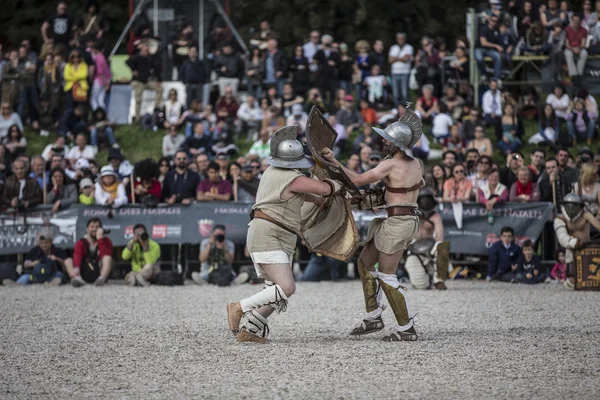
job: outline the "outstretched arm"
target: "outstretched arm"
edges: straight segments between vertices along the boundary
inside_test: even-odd
[[[375,168],[361,174],[355,172],[342,165],[334,156],[332,150],[325,148],[322,153],[323,158],[332,163],[337,167],[342,168],[346,174],[355,185],[360,187],[380,181],[388,175],[393,165],[390,160],[384,160]]]

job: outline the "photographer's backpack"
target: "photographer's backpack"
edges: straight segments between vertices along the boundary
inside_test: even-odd
[[[81,239],[86,249],[86,253],[83,261],[80,267],[80,275],[83,280],[88,283],[94,283],[100,275],[100,266],[98,260],[98,247],[95,248],[93,252],[92,252],[86,239]]]

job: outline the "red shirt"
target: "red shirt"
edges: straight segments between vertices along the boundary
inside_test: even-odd
[[[368,108],[359,110],[365,124],[366,123],[372,124],[376,124],[378,120],[376,112],[373,108],[369,107]]]
[[[156,198],[160,199],[162,194],[162,190],[161,185],[159,181],[155,179],[156,180],[153,180],[149,189],[147,189],[147,195],[151,195],[156,197]],[[135,181],[134,185],[134,189],[141,185],[143,183]],[[136,203],[140,203],[140,200],[142,196],[136,195]],[[131,201],[131,197],[130,195],[130,199]]]
[[[227,103],[227,102],[223,96],[218,102],[216,108],[217,113],[218,113],[220,109],[224,108],[227,110],[229,119],[230,118],[235,118],[237,117],[237,113],[239,106],[236,100],[232,99],[230,103]]]
[[[75,268],[80,268],[81,264],[85,258],[86,254],[86,247],[83,241],[87,241],[89,247],[91,243],[86,238],[82,238],[76,242],[73,254],[73,263]],[[111,241],[108,237],[104,237],[97,241],[98,255],[98,262],[105,256],[112,256],[113,245]]]
[[[223,194],[232,194],[233,192],[232,186],[230,182],[222,179],[218,182],[214,182],[207,178],[200,183],[197,188],[197,192],[207,193],[206,192],[216,191],[216,194],[222,195]]]
[[[578,48],[582,47],[583,39],[587,38],[588,32],[585,28],[581,27],[579,29],[575,30],[572,26],[568,26],[565,30],[566,40],[568,42],[569,46]]]

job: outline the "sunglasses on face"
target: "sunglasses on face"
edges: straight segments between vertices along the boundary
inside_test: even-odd
[[[458,170],[454,171],[455,174],[459,173],[460,174],[464,174],[465,171],[463,170]]]
[[[485,161],[480,161],[479,164],[485,165],[489,165],[489,162]]]
[[[169,164],[161,164],[160,167],[169,167]]]
[[[187,158],[176,158],[176,161],[187,161]]]

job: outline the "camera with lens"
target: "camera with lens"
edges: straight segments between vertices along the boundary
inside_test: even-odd
[[[141,240],[146,241],[149,239],[149,236],[147,232],[143,232],[140,236]]]
[[[217,235],[215,235],[215,240],[220,243],[224,242],[225,240],[225,235],[221,234]]]
[[[586,154],[584,154],[580,156],[581,163],[588,163],[592,162],[592,158],[588,155]]]

